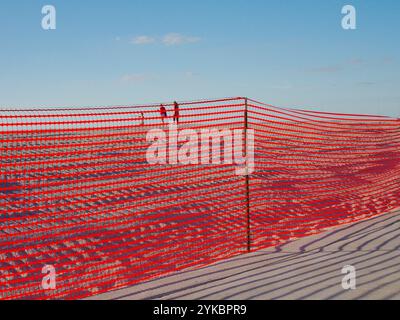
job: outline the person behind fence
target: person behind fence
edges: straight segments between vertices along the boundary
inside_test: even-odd
[[[179,110],[179,106],[177,102],[175,100],[174,105],[174,114],[173,118],[174,124],[176,121],[176,124],[179,124],[179,119],[180,115]]]
[[[163,124],[165,124],[165,120],[167,117],[167,111],[163,104],[161,104],[160,107],[160,112],[162,123]]]
[[[145,122],[145,117],[143,112],[140,112],[141,116],[140,118],[141,120],[141,126],[144,126]]]

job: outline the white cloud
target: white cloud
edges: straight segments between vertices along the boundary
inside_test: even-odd
[[[136,37],[130,42],[136,45],[141,45],[150,44],[155,42],[155,39],[149,36],[143,35],[141,36]]]
[[[149,79],[150,79],[150,76],[145,74],[127,74],[121,77],[121,81],[124,83],[140,83]]]
[[[190,36],[186,36],[179,33],[169,33],[160,39],[163,44],[167,46],[171,46],[199,42],[201,39],[198,37]],[[156,39],[156,38],[145,35],[141,35],[136,37],[131,40],[131,43],[137,45],[143,45],[152,44],[160,41]]]
[[[188,79],[190,79],[194,78],[198,76],[198,74],[191,71],[188,71],[184,73],[184,77]]]
[[[201,40],[200,39],[199,37],[187,36],[185,36],[181,34],[177,33],[170,33],[164,36],[162,41],[165,45],[170,46],[183,44],[188,43],[195,43]]]

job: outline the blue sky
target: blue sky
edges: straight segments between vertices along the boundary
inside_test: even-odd
[[[400,22],[400,4],[398,0],[327,1],[311,0],[217,0],[187,1],[181,0],[161,0],[69,1],[3,0],[0,5],[0,107],[9,107],[127,105],[151,102],[237,96],[246,96],[280,106],[305,108],[326,111],[366,113],[400,116],[400,44],[399,40]],[[341,26],[341,7],[351,3],[357,10],[357,30],[343,30]],[[42,7],[47,4],[54,5],[57,11],[57,30],[45,31],[41,28]]]

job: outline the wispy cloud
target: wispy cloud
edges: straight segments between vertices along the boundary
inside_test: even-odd
[[[363,68],[378,67],[382,67],[389,66],[394,63],[394,59],[390,57],[386,57],[382,59],[367,60],[357,57],[358,58],[353,58],[336,65],[316,67],[307,69],[307,72],[313,73],[326,74],[331,74],[346,70],[350,68]],[[363,83],[357,85],[372,85],[369,83]]]
[[[285,90],[292,89],[293,87],[293,86],[289,84],[281,84],[283,85],[278,84],[276,85],[272,85],[268,87],[271,89]]]
[[[188,71],[184,73],[184,77],[188,79],[190,79],[194,78],[198,76],[198,74],[191,71]]]
[[[189,43],[195,43],[200,41],[201,39],[198,37],[191,36],[187,36],[177,33],[169,33],[163,37],[162,41],[165,45],[170,46],[179,45]]]
[[[375,82],[365,81],[361,81],[363,82],[359,82],[358,81],[357,86],[373,86],[377,84]]]
[[[146,45],[150,44],[159,43],[163,44],[167,46],[174,46],[199,42],[201,39],[200,37],[190,36],[185,35],[178,33],[169,33],[160,38],[144,35],[138,36],[132,39],[130,42],[135,45]]]
[[[151,44],[155,42],[156,41],[155,38],[149,36],[143,35],[142,36],[138,36],[132,39],[131,42],[132,43],[136,45],[142,45]]]
[[[395,59],[391,57],[386,57],[381,60],[381,64],[386,65],[390,65],[394,63],[395,61]]]
[[[147,74],[143,74],[137,73],[139,74],[126,74],[121,77],[120,80],[123,83],[141,83],[152,78],[153,77]]]
[[[343,69],[339,66],[327,66],[323,67],[320,67],[308,69],[307,71],[312,73],[329,74],[336,73],[342,70]]]
[[[354,59],[350,59],[348,62],[348,64],[355,66],[357,66],[365,64],[365,61],[363,59],[359,58],[352,58]]]

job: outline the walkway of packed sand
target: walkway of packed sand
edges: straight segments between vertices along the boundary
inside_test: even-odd
[[[201,269],[182,272],[128,288],[104,294],[90,299],[250,299],[400,299],[400,210],[357,223],[336,228],[318,235],[302,239],[274,248],[236,257]],[[356,289],[347,291],[342,288],[342,280],[344,276],[341,272],[344,265],[353,265],[356,269]]]

